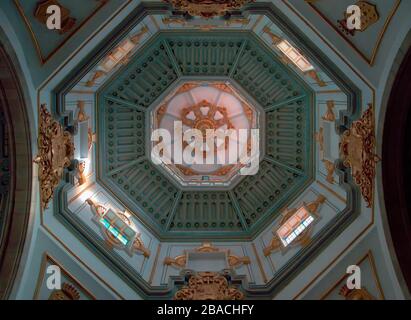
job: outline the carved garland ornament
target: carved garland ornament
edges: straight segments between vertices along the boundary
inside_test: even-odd
[[[62,125],[55,120],[48,111],[46,106],[44,103],[40,108],[39,123],[38,146],[39,153],[34,162],[39,165],[39,169],[38,173],[40,185],[41,206],[43,210],[47,208],[50,201],[54,195],[54,191],[60,182],[65,168],[69,167],[74,156],[74,144],[71,134],[63,129]]]
[[[374,114],[373,105],[369,103],[369,107],[365,112],[361,118],[353,123],[351,128],[343,133],[341,142],[340,143],[340,156],[343,161],[344,167],[351,167],[351,172],[355,182],[360,188],[363,197],[368,207],[371,207],[373,199],[373,189],[376,163],[381,159],[375,154],[375,141]]]
[[[192,16],[200,16],[204,18],[211,18],[217,16],[223,16],[230,11],[239,9],[248,3],[254,2],[256,0],[165,0],[165,2],[172,4],[175,10],[186,12]]]
[[[195,275],[191,276],[188,281],[188,285],[177,291],[174,297],[174,300],[240,300],[244,299],[244,294],[240,290],[235,287],[230,286],[227,280],[224,276],[214,272],[200,272]]]

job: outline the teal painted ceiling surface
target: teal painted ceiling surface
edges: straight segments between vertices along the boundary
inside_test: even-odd
[[[206,33],[184,32],[164,32],[152,38],[98,93],[98,127],[97,132],[99,161],[98,180],[136,216],[161,237],[167,239],[180,239],[247,238],[251,237],[278,215],[281,209],[294,199],[311,180],[313,173],[313,123],[314,103],[311,91],[303,85],[296,74],[286,66],[250,32],[210,32]],[[210,78],[225,79],[232,82],[256,103],[265,114],[260,134],[265,145],[258,173],[253,176],[245,176],[228,190],[187,189],[182,187],[151,162],[147,146],[150,139],[150,111],[162,96],[183,78],[195,80]]]

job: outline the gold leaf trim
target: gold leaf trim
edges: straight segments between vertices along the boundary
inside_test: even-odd
[[[340,144],[340,156],[343,161],[344,166],[351,168],[351,173],[356,184],[360,187],[361,193],[369,209],[373,203],[374,182],[377,162],[381,160],[375,152],[375,137],[374,114],[373,105],[369,103],[369,106],[361,118],[353,123],[350,129],[346,130],[343,134]]]
[[[223,16],[230,11],[239,9],[248,3],[254,2],[256,0],[191,0],[163,0],[168,3],[169,3],[173,6],[175,10],[186,12],[192,16],[199,16],[208,19],[217,16]]]
[[[236,268],[242,265],[246,265],[251,263],[250,258],[246,256],[241,257],[230,254],[230,250],[226,250],[215,247],[210,243],[206,242],[199,247],[194,249],[195,252],[226,252],[227,256],[228,264],[230,268]],[[174,258],[170,257],[166,257],[164,260],[164,264],[169,266],[173,266],[182,269],[186,267],[187,260],[186,259],[186,250],[184,253]]]
[[[55,190],[63,176],[64,169],[70,166],[74,156],[74,144],[71,134],[63,129],[62,125],[55,120],[48,111],[46,105],[42,104],[40,108],[39,122],[38,145],[39,154],[34,161],[39,167],[38,173],[40,185],[40,189],[41,205],[43,210],[47,208],[50,201],[53,197]]]
[[[188,281],[188,285],[177,291],[174,297],[174,300],[240,300],[244,299],[244,295],[237,287],[230,286],[226,278],[218,273],[212,272],[200,272],[195,275],[191,276]]]

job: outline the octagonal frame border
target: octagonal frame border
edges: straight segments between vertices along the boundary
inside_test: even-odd
[[[151,130],[151,115],[154,109],[172,92],[180,86],[188,82],[202,81],[203,82],[229,82],[241,95],[244,98],[258,111],[259,119],[258,118],[260,132],[265,133],[265,127],[266,113],[259,103],[246,92],[236,80],[226,76],[203,76],[199,77],[193,76],[181,76],[162,92],[149,106],[146,111],[148,115],[146,119],[146,133],[148,138]],[[193,186],[185,186],[178,182],[160,165],[157,167],[159,171],[167,177],[175,186],[183,191],[229,191],[234,189],[246,176],[236,176],[228,186],[212,186],[208,187],[204,186],[199,187]],[[262,140],[260,135],[260,162],[262,161],[265,155],[265,141]],[[153,163],[150,156],[151,150],[150,141],[146,138],[145,152],[150,162]]]
[[[157,237],[162,241],[188,241],[194,239],[200,240],[204,239],[221,240],[226,239],[234,241],[243,240],[248,241],[256,238],[263,227],[268,223],[272,223],[279,214],[279,209],[298,198],[300,191],[304,190],[314,181],[315,165],[314,142],[310,144],[306,143],[306,148],[312,149],[307,153],[311,158],[308,164],[308,174],[300,175],[300,179],[304,180],[281,196],[268,210],[272,214],[267,214],[250,227],[245,222],[242,214],[237,214],[242,224],[242,230],[234,231],[217,230],[209,231],[168,231],[168,224],[164,230],[139,204],[132,200],[128,194],[109,178],[102,177],[103,173],[102,157],[96,163],[96,180],[109,194],[126,208],[141,223]],[[261,106],[236,80],[227,76],[182,76],[177,75],[176,79],[148,106],[145,112],[150,111],[154,105],[178,86],[182,79],[199,80],[225,79],[234,85],[236,89],[248,99],[256,104],[261,110],[265,119],[266,111]],[[284,71],[292,73],[294,79],[307,93],[304,99],[308,100],[309,107],[314,107],[316,103],[315,93],[301,77],[291,68],[280,63],[278,64]],[[127,70],[127,64],[114,73],[95,93],[96,98],[95,109],[97,111],[100,96],[104,94],[118,75]],[[265,43],[250,30],[236,31],[231,30],[223,32],[238,35],[242,33],[257,42],[264,51],[275,59],[270,47]],[[160,40],[163,35],[169,33],[175,35],[172,31],[160,31],[155,34],[137,51],[136,55],[143,50],[150,47],[155,43]],[[156,169],[170,182],[178,189],[179,194],[191,188],[184,188],[161,167],[157,165]],[[314,109],[306,119],[307,129],[313,136],[306,136],[306,139],[314,138],[314,117],[316,110]],[[241,177],[237,182],[225,189],[221,188],[193,188],[189,191],[230,191],[246,177]],[[185,31],[179,31],[178,34],[191,34],[198,33],[198,30],[192,30]],[[102,118],[96,111],[96,119],[97,129],[101,124]],[[147,147],[148,140],[146,138],[145,157],[150,163]],[[148,130],[149,119],[145,119],[146,135]],[[96,154],[101,153],[98,144]],[[222,32],[214,32],[220,36]],[[207,35],[214,33],[210,31]]]

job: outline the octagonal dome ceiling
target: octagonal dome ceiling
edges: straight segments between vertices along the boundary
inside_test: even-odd
[[[207,241],[241,255],[246,255],[252,249],[270,271],[266,280],[251,275],[243,285],[248,297],[272,297],[273,292],[285,283],[340,233],[364,211],[365,205],[360,203],[361,191],[355,185],[338,147],[342,135],[359,116],[362,110],[359,104],[371,102],[372,94],[364,89],[361,79],[351,80],[336,63],[327,58],[317,46],[273,5],[255,3],[237,15],[204,19],[172,11],[170,5],[142,3],[104,39],[64,78],[59,77],[40,94],[41,102],[49,103],[51,111],[73,136],[75,148],[73,165],[64,173],[65,180],[56,190],[55,213],[44,215],[45,225],[53,229],[57,222],[64,223],[75,235],[144,297],[171,297],[173,293],[172,283],[180,273],[179,269],[157,262],[166,256],[177,257],[189,247],[196,248],[199,242]],[[253,175],[238,175],[238,163],[224,175],[215,175],[226,167],[194,167],[156,164],[151,157],[153,129],[169,128],[175,120],[185,121],[188,128],[200,129],[201,134],[210,127],[258,128],[260,133],[260,158],[258,171]],[[305,219],[306,228],[293,235],[294,213],[302,214],[297,220]],[[100,210],[110,213],[111,221],[98,220]],[[236,269],[240,276],[254,268],[244,265]],[[106,233],[111,231],[116,240]],[[49,94],[53,101],[45,99]]]
[[[151,229],[164,238],[248,238],[276,217],[275,213],[293,199],[312,180],[313,119],[313,94],[294,71],[285,67],[279,58],[250,32],[219,32],[197,33],[187,32],[159,33],[147,42],[143,51],[139,51],[125,66],[117,71],[97,93],[99,154],[98,178],[101,184]],[[236,169],[224,165],[217,167],[198,166],[194,167],[174,166],[167,171],[163,166],[154,164],[151,159],[151,129],[157,127],[169,127],[173,117],[179,117],[188,127],[195,126],[200,129],[216,127],[260,128],[262,151],[258,172],[254,175],[237,177]],[[218,119],[210,118],[207,112],[215,107],[219,112]],[[212,182],[213,189],[207,187],[207,180]],[[218,170],[227,171],[225,175],[218,175]]]

